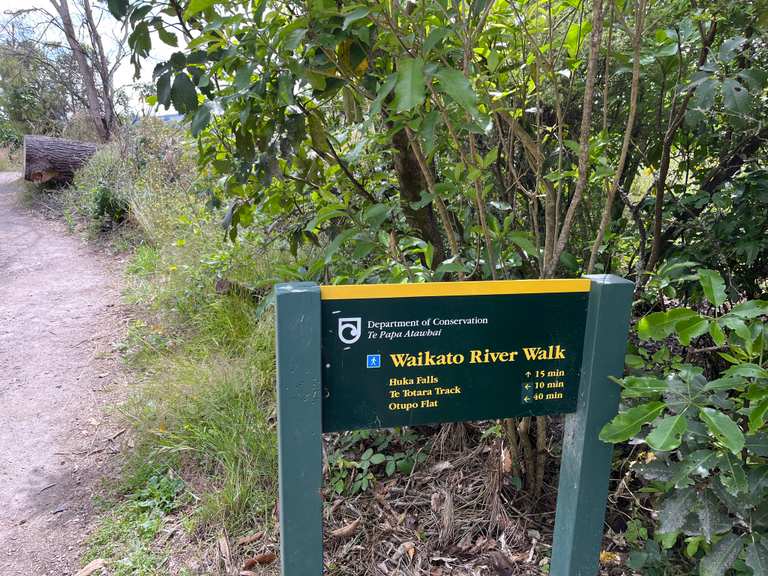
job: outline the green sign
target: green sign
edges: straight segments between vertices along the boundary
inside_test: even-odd
[[[322,576],[323,570],[322,432],[328,431],[559,413],[566,413],[550,573],[554,576],[595,576],[597,572],[613,447],[598,440],[599,430],[617,413],[620,389],[610,378],[622,375],[633,283],[611,275],[598,275],[576,280],[465,282],[431,284],[321,287],[311,283],[282,284],[276,288],[277,370],[281,559],[283,576]]]
[[[334,431],[573,412],[576,408],[590,283],[587,279],[573,280],[517,281],[321,287],[322,311],[322,335],[323,431]]]

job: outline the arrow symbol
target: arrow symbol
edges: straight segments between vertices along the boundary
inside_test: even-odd
[[[525,382],[524,387],[526,390],[530,390],[532,386],[531,383],[526,383]]]
[[[528,371],[526,373],[526,377],[530,377],[531,373],[532,372]]]
[[[530,396],[526,395],[523,399],[523,400],[525,403],[529,403],[531,400]]]

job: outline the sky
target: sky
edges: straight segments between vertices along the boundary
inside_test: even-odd
[[[140,77],[137,81],[134,77],[134,68],[130,61],[130,56],[126,56],[115,74],[115,89],[126,88],[132,106],[137,108],[141,105],[137,91],[130,87],[137,83],[147,83],[152,81],[152,71],[159,60],[167,59],[173,49],[163,44],[153,37],[152,53],[147,60],[143,61]],[[111,53],[115,51],[117,39],[123,37],[122,25],[106,12],[102,17],[99,27],[106,50]],[[48,0],[0,0],[0,13],[8,11],[35,8],[43,8],[53,13],[53,8]],[[76,0],[69,0],[70,10],[76,21]],[[91,0],[94,11],[98,13],[97,5],[103,5],[100,0]],[[158,113],[174,113],[172,109],[168,111],[161,109]],[[60,37],[63,42],[63,36]]]

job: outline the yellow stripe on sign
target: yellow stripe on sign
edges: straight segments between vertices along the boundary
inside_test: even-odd
[[[373,284],[351,285],[325,285],[320,287],[321,300],[339,300],[389,298],[499,295],[514,294],[538,294],[590,292],[590,279],[551,279],[549,280],[525,280],[417,283],[411,284]]]

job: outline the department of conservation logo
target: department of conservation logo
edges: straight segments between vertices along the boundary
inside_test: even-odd
[[[345,344],[352,344],[358,341],[361,336],[362,331],[361,328],[361,320],[360,316],[355,318],[339,318],[338,323],[338,336],[341,342]]]

